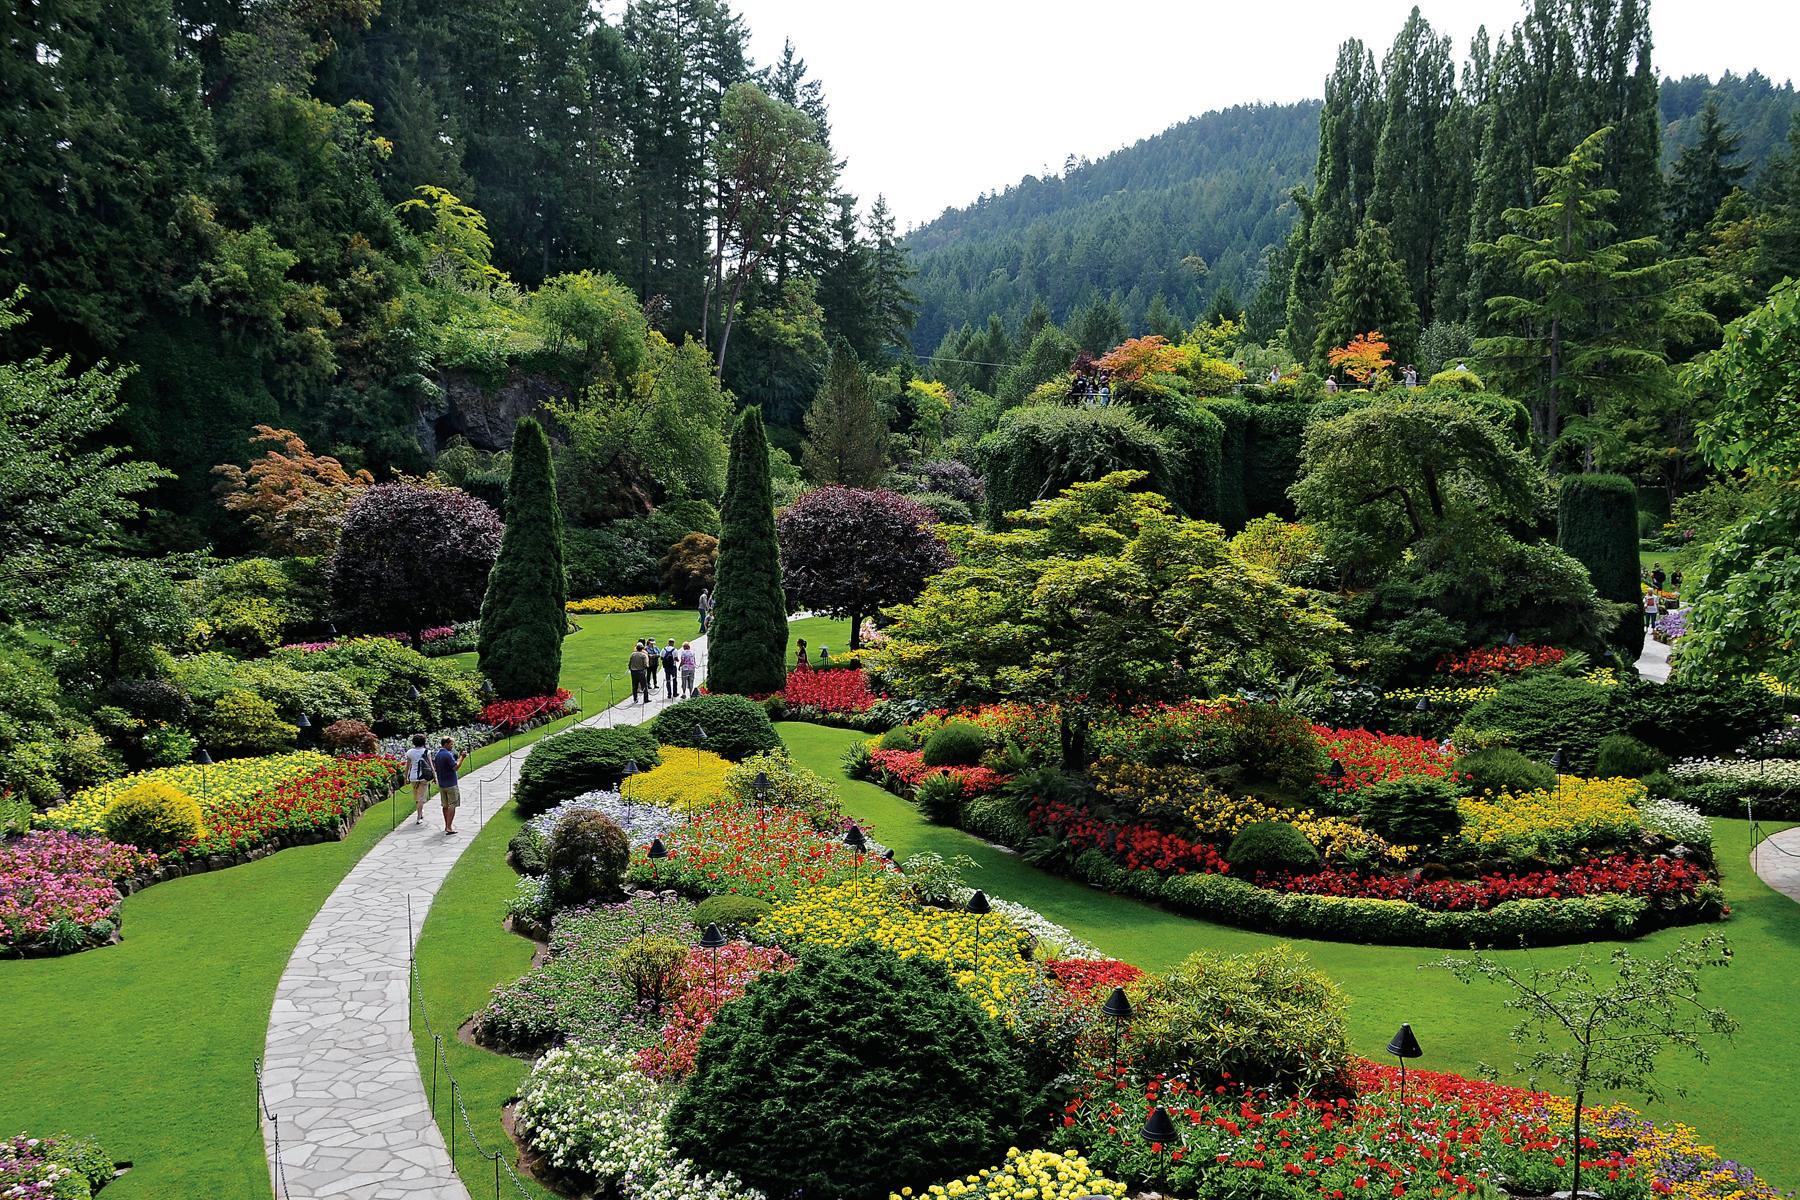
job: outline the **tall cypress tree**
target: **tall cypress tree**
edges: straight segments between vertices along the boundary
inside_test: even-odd
[[[785,656],[787,640],[787,606],[782,584],[765,432],[760,410],[754,407],[743,410],[733,430],[722,509],[707,683],[713,691],[745,694],[775,692],[785,686]]]
[[[1404,364],[1412,359],[1417,345],[1418,319],[1404,265],[1395,256],[1392,240],[1387,230],[1373,220],[1366,220],[1353,246],[1344,252],[1335,266],[1331,291],[1319,318],[1312,357],[1323,367],[1329,349],[1344,345],[1359,334],[1380,330],[1392,349],[1396,363]]]
[[[478,666],[502,698],[513,699],[550,694],[558,688],[566,617],[562,517],[558,502],[549,440],[541,424],[531,417],[520,418],[515,431],[505,508],[505,524],[500,551],[482,600]]]
[[[1559,490],[1558,517],[1558,544],[1587,568],[1596,591],[1604,599],[1631,606],[1631,611],[1622,612],[1611,641],[1633,660],[1641,653],[1644,636],[1638,607],[1640,600],[1636,485],[1621,475],[1581,474],[1564,477]]]

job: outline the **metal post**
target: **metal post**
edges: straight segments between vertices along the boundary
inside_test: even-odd
[[[460,1104],[458,1084],[452,1076],[451,1083],[450,1137],[449,1149],[453,1171],[456,1149],[456,1120],[458,1105]]]
[[[432,1085],[432,1109],[435,1119],[437,1092],[438,1060],[441,1053],[441,1035],[433,1034],[434,1049]]]

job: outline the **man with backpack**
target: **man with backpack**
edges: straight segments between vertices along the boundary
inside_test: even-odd
[[[674,639],[669,638],[662,652],[661,661],[665,684],[665,694],[667,699],[675,699],[679,697],[678,670],[678,653]]]
[[[634,649],[628,660],[628,668],[632,683],[632,699],[634,703],[647,702],[650,698],[647,676],[649,659],[644,644],[641,640],[634,644]]]

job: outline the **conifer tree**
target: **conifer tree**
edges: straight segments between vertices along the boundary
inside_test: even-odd
[[[1457,159],[1452,124],[1461,107],[1450,39],[1437,36],[1415,6],[1384,61],[1384,112],[1375,158],[1370,215],[1389,230],[1408,277],[1411,296],[1422,324],[1432,320],[1437,289],[1436,268],[1450,241],[1467,237],[1466,208],[1460,228],[1454,223],[1459,180],[1466,176],[1465,164]]]
[[[505,507],[505,526],[498,555],[483,598],[478,649],[480,670],[502,698],[515,699],[550,694],[558,687],[566,622],[563,527],[549,440],[540,422],[524,416],[515,428]]]
[[[1382,331],[1398,363],[1408,363],[1416,351],[1419,321],[1405,269],[1396,256],[1387,229],[1371,219],[1364,222],[1353,246],[1344,252],[1335,265],[1331,292],[1320,315],[1312,358],[1322,366],[1330,349],[1344,345],[1361,332]]]
[[[1739,151],[1743,139],[1722,120],[1718,99],[1710,97],[1701,112],[1698,138],[1694,144],[1683,149],[1677,161],[1670,181],[1669,212],[1669,237],[1672,242],[1678,242],[1704,228],[1747,170],[1747,165],[1730,161]]]
[[[1619,475],[1599,474],[1566,475],[1560,485],[1558,511],[1558,544],[1587,568],[1597,593],[1603,599],[1630,606],[1629,611],[1622,611],[1610,641],[1633,660],[1642,652],[1643,630],[1637,606],[1640,598],[1636,488],[1632,481]]]
[[[886,469],[887,428],[872,394],[867,376],[851,349],[840,341],[832,346],[824,384],[805,417],[807,435],[801,463],[814,482],[864,488],[875,486]]]
[[[764,424],[759,409],[746,408],[733,429],[722,510],[713,617],[709,637],[708,685],[712,691],[749,694],[779,691],[785,684],[785,655],[787,640],[787,607],[782,583]]]

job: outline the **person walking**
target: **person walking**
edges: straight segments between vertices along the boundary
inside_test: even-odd
[[[405,775],[410,784],[415,805],[415,824],[422,824],[423,814],[433,776],[433,766],[425,734],[414,734],[411,740],[412,744],[405,754]]]
[[[677,699],[679,695],[677,674],[678,656],[674,640],[669,638],[662,652],[662,668],[665,681],[665,694],[668,699]]]
[[[648,660],[642,640],[634,644],[634,649],[628,660],[628,669],[632,683],[632,703],[646,702],[650,699],[647,683],[647,674]]]
[[[690,642],[683,642],[679,656],[679,664],[681,673],[682,689],[686,696],[691,697],[696,694],[695,682],[697,665],[697,658]]]
[[[1670,578],[1671,588],[1679,598],[1683,582],[1683,574],[1678,568],[1672,572]]]
[[[646,680],[647,684],[646,699],[653,699],[657,684],[660,659],[655,638],[651,637],[643,640],[643,646],[646,656]]]
[[[433,764],[438,785],[445,826],[446,837],[456,835],[455,818],[460,802],[459,770],[468,756],[466,751],[460,755],[455,751],[452,737],[444,737],[434,757]]]
[[[713,600],[709,589],[702,589],[697,604],[699,619],[699,627],[702,634],[707,632],[713,607]]]
[[[1662,591],[1667,577],[1660,563],[1654,563],[1650,575],[1651,584],[1656,591]]]
[[[1644,623],[1647,630],[1654,626],[1660,614],[1659,594],[1655,589],[1645,592],[1643,606]]]
[[[810,664],[806,640],[801,638],[796,640],[795,670],[810,670]]]

